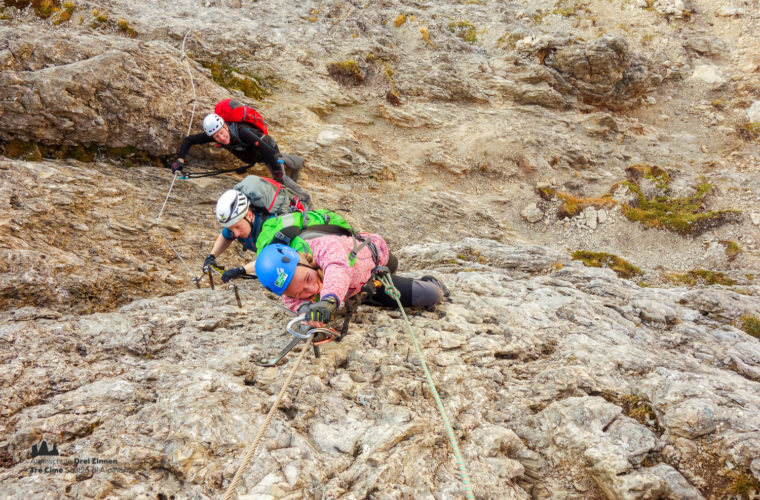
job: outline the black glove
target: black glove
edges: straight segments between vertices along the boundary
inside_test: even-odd
[[[224,271],[221,277],[221,281],[225,283],[233,279],[237,279],[243,276],[246,272],[243,266],[238,266],[240,267],[233,268],[229,270]]]
[[[312,321],[324,323],[328,322],[337,308],[337,303],[335,299],[329,296],[328,298],[314,303],[306,303],[299,307],[298,312],[300,314],[305,314],[305,321]]]
[[[184,165],[185,164],[179,161],[180,160],[175,160],[171,165],[171,167],[172,173],[176,173],[177,171],[181,171]]]
[[[219,268],[224,269],[224,267],[217,264],[215,256],[213,254],[209,254],[206,258],[203,265],[202,271],[204,274],[208,273],[211,266]]]

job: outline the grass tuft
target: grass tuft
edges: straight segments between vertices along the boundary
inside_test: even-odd
[[[760,338],[760,318],[753,316],[749,315],[745,315],[740,318],[740,323],[739,328],[746,332],[748,334],[756,338]]]
[[[583,250],[573,252],[572,259],[582,261],[586,266],[593,267],[603,267],[612,269],[619,277],[629,279],[635,276],[644,274],[640,269],[621,258],[611,254],[600,252],[594,252]]]
[[[461,39],[469,43],[477,43],[477,30],[474,24],[468,21],[456,21],[448,23],[448,31],[453,33]]]
[[[741,253],[743,252],[742,248],[735,241],[731,240],[719,240],[719,243],[723,245],[725,249],[725,253],[729,260],[732,260]]]
[[[215,82],[224,88],[240,90],[248,97],[259,100],[271,94],[271,91],[263,84],[259,78],[247,75],[239,69],[228,64],[214,61],[209,63],[202,63],[204,67],[210,71]]]
[[[760,122],[750,122],[740,127],[739,131],[740,135],[745,141],[750,142],[760,139]]]
[[[119,19],[117,23],[118,28],[132,38],[136,38],[138,34],[127,22],[125,19]]]
[[[346,60],[341,62],[333,62],[328,64],[327,67],[329,75],[335,80],[347,85],[360,85],[364,80],[364,75],[355,60]]]
[[[732,286],[736,283],[733,279],[726,277],[724,273],[701,269],[697,269],[684,273],[670,273],[665,276],[668,281],[678,284],[682,284],[688,286],[702,286],[717,285]]]
[[[753,476],[753,475],[745,471],[731,471],[730,474],[731,482],[728,488],[728,492],[741,498],[755,498],[754,494],[760,491],[760,483]]]
[[[631,220],[641,222],[645,227],[669,230],[684,235],[697,235],[708,229],[713,228],[735,219],[740,212],[733,210],[709,211],[704,210],[704,199],[713,188],[711,184],[704,182],[694,187],[696,192],[693,196],[681,198],[672,198],[663,195],[647,198],[634,180],[623,183],[638,197],[633,205],[625,205],[621,207],[624,215]],[[654,177],[662,182],[661,177]]]

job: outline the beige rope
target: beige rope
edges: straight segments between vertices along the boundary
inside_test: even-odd
[[[273,418],[274,412],[278,407],[282,398],[290,383],[300,363],[311,346],[312,338],[311,336],[307,342],[296,361],[294,366],[284,383],[267,416],[263,425],[256,436],[253,443],[246,452],[243,462],[237,471],[224,497],[224,500],[229,500],[241,479],[243,472],[247,469],[254,454],[259,445],[265,431]]]

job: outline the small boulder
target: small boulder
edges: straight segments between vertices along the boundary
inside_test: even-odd
[[[535,223],[540,221],[544,218],[544,213],[539,209],[536,203],[532,203],[524,208],[521,215],[524,219],[531,223]]]

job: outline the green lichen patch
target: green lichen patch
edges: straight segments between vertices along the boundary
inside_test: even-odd
[[[577,16],[578,12],[579,6],[572,5],[574,6],[565,7],[554,9],[550,11],[544,11],[540,9],[535,13],[532,16],[533,21],[537,24],[540,24],[544,22],[544,18],[553,15],[557,15],[563,17],[568,17]]]
[[[105,12],[101,12],[97,10],[92,10],[92,14],[95,19],[91,26],[95,29],[108,22],[108,17]]]
[[[469,43],[477,43],[477,30],[474,24],[465,20],[461,20],[459,21],[454,21],[449,23],[447,27],[448,31],[454,34],[461,39]]]
[[[695,191],[694,195],[682,198],[672,198],[664,195],[647,198],[634,180],[623,183],[635,194],[637,198],[633,205],[623,205],[622,210],[624,215],[631,220],[641,222],[645,227],[669,230],[684,235],[696,235],[729,222],[736,222],[739,218],[740,212],[733,210],[710,211],[704,209],[704,199],[712,189],[712,185],[704,182],[694,187]]]
[[[271,91],[261,78],[247,74],[241,70],[225,62],[213,61],[200,63],[211,72],[212,77],[217,84],[229,90],[238,90],[244,93],[248,97],[258,100],[260,100],[272,93]]]
[[[346,61],[328,63],[327,67],[328,73],[333,79],[344,85],[357,86],[364,82],[364,74],[359,67],[355,60],[344,60]]]
[[[635,276],[644,274],[640,269],[621,258],[614,255],[602,252],[593,252],[585,250],[579,250],[572,254],[572,259],[582,261],[586,266],[593,267],[603,267],[611,269],[620,277],[629,279]]]
[[[740,318],[739,323],[739,328],[746,332],[748,334],[756,338],[760,338],[760,318],[753,316],[749,315],[745,315]]]
[[[476,249],[467,247],[463,252],[456,255],[457,259],[472,262],[476,262],[482,264],[487,264],[490,262],[489,259],[482,255],[480,251]]]
[[[716,285],[733,286],[736,282],[732,279],[728,277],[723,273],[701,269],[697,269],[682,273],[670,273],[665,276],[667,280],[673,283],[689,286],[703,286]]]
[[[655,413],[649,404],[643,399],[638,396],[632,394],[622,395],[619,401],[623,409],[623,413],[644,425],[657,425],[657,418]]]

